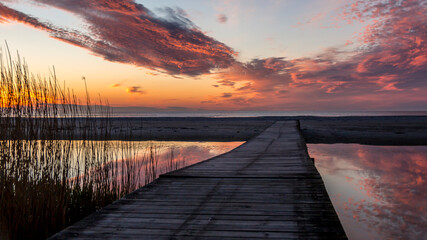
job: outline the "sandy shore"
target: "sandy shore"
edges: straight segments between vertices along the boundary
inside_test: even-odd
[[[118,138],[120,130],[119,126],[125,124],[131,128],[133,139],[138,140],[165,140],[188,141],[238,141],[247,140],[259,134],[266,128],[276,121],[283,120],[293,120],[298,119],[301,123],[301,128],[307,143],[355,143],[381,145],[427,145],[427,116],[423,117],[409,116],[386,116],[384,117],[268,117],[246,118],[115,118],[112,123],[116,128],[115,136]]]

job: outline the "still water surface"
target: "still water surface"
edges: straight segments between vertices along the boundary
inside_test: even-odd
[[[161,174],[168,172],[172,170],[178,169],[197,163],[222,154],[228,152],[244,143],[245,142],[193,142],[171,141],[143,141],[139,142],[134,142],[141,148],[135,159],[139,160],[146,159],[147,150],[150,146],[154,146],[156,158],[157,177]],[[174,166],[171,170],[168,165],[172,162]],[[140,179],[144,179],[143,175]]]
[[[427,188],[425,175],[427,171],[427,146],[370,146],[354,144],[308,144],[309,153],[311,157],[315,158],[315,164],[324,181],[326,188],[343,226],[350,240],[380,239],[426,239],[427,233]],[[187,166],[230,151],[244,142],[166,142],[151,141],[153,142],[140,142],[145,146],[155,144],[159,161],[159,174],[166,172],[166,165],[171,158],[181,167]]]
[[[72,145],[66,159],[71,160],[70,174],[71,178],[85,174],[85,165],[91,166],[91,156],[107,156],[94,161],[94,166],[100,162],[106,161],[114,164],[108,167],[111,175],[113,170],[120,184],[123,176],[130,178],[137,184],[142,186],[152,181],[160,175],[172,171],[203,161],[230,151],[245,142],[198,142],[164,141],[111,141],[107,142],[101,141],[89,141],[91,144],[81,141],[71,141]],[[66,145],[69,141],[58,140],[58,144],[59,148]],[[88,163],[84,160],[88,158]]]
[[[324,181],[327,190],[348,237],[352,240],[373,239],[427,239],[427,187],[426,183],[427,163],[427,146],[370,146],[354,144],[308,144],[309,153],[311,157],[315,158],[315,164]]]

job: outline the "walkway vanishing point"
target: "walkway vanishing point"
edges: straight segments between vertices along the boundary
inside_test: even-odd
[[[191,166],[163,175],[159,179],[95,213],[55,235],[52,239],[347,239],[345,234],[328,196],[321,178],[307,152],[306,145],[299,131],[298,123],[294,121],[277,122],[256,137],[230,152]]]

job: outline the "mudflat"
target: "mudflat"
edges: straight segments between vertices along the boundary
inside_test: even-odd
[[[246,117],[224,118],[184,117],[111,118],[108,125],[111,131],[110,140],[153,140],[176,141],[245,141],[258,135],[276,121],[299,120],[303,135],[307,143],[355,143],[377,145],[427,145],[427,116],[377,116],[331,117],[297,116],[291,117]],[[77,121],[90,121],[91,131],[99,131],[101,134],[92,136],[102,136],[105,126],[105,119],[100,118],[82,119]],[[74,141],[85,137],[78,133],[85,131],[85,124],[75,124],[81,128],[75,129]],[[67,134],[58,134],[58,136],[67,136]],[[58,131],[67,131],[65,128]],[[100,139],[87,139],[91,141]]]
[[[366,116],[344,117],[324,117],[297,116],[293,117],[265,117],[243,118],[113,118],[113,125],[116,129],[114,136],[118,137],[121,126],[129,126],[125,128],[131,130],[132,139],[139,140],[163,140],[186,141],[244,141],[256,136],[276,121],[291,120],[300,120],[300,127],[307,143],[354,143],[380,145],[427,145],[427,116],[380,116],[370,117]]]
[[[324,118],[318,117],[311,119],[301,120],[301,128],[307,143],[354,143],[374,145],[427,145],[427,117],[406,116],[388,116],[386,117],[344,117]]]

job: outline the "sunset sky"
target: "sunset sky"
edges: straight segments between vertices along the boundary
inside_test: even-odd
[[[32,73],[47,76],[53,65],[58,78],[76,91],[79,96],[83,96],[84,88],[83,76],[87,80],[88,88],[92,96],[102,95],[113,106],[137,106],[159,108],[181,108],[215,110],[269,110],[276,111],[299,110],[311,111],[370,110],[427,110],[427,0],[188,0],[0,0],[0,41],[7,41],[10,49],[24,57]]]

